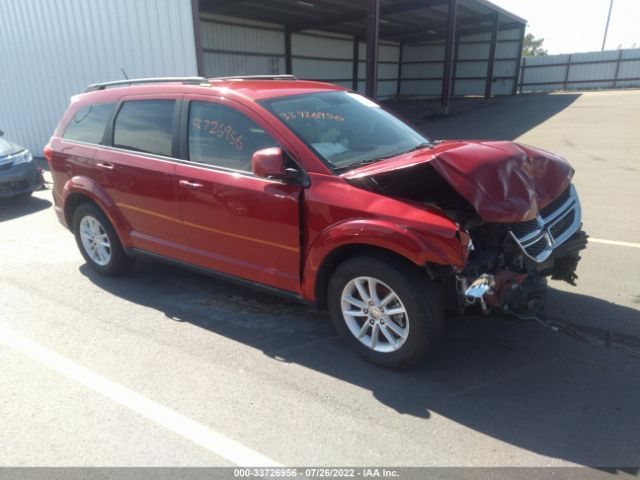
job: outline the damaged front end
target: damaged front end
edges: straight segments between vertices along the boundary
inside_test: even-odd
[[[445,142],[420,153],[371,168],[360,169],[345,176],[352,184],[390,196],[421,204],[438,211],[457,223],[471,238],[469,255],[464,268],[434,268],[434,275],[444,283],[448,306],[460,312],[471,306],[478,306],[485,314],[495,307],[522,317],[535,315],[544,307],[548,276],[575,285],[579,253],[587,244],[587,235],[581,228],[581,209],[577,193],[571,182],[573,170],[565,160],[551,153],[509,142]]]
[[[576,270],[580,257],[579,252],[586,247],[588,235],[581,229],[581,212],[579,200],[572,184],[559,197],[541,210],[535,219],[523,222],[482,224],[470,229],[469,233],[474,245],[465,268],[456,273],[456,287],[461,309],[473,305],[479,305],[483,312],[487,314],[491,307],[496,307],[519,316],[527,316],[539,313],[544,306],[546,291],[546,278],[550,277],[574,285],[577,278]]]

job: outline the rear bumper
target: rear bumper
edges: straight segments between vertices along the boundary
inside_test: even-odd
[[[39,189],[43,186],[44,182],[42,175],[33,162],[27,162],[13,166],[6,170],[0,171],[0,198],[9,197],[31,192]]]

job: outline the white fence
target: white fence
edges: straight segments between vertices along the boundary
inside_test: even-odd
[[[623,49],[606,51],[529,57],[524,57],[521,66],[519,92],[551,91],[556,90],[573,90],[607,88],[619,88],[640,87],[640,48],[634,49]]]

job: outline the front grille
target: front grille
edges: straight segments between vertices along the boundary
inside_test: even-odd
[[[526,247],[526,250],[529,255],[533,257],[536,257],[542,253],[548,245],[546,237],[543,237],[531,244]]]
[[[569,186],[555,199],[549,204],[540,210],[541,217],[547,217],[557,210],[569,200],[571,193],[571,186]]]
[[[4,171],[9,169],[13,166],[13,162],[11,161],[4,163],[0,163],[0,171]]]
[[[513,223],[509,225],[510,230],[518,237],[523,237],[531,233],[536,231],[539,227],[538,223],[536,219],[528,221]]]
[[[570,210],[568,214],[563,217],[555,223],[550,227],[549,231],[554,239],[558,238],[566,231],[570,228],[573,223],[575,219],[575,210]]]
[[[580,227],[581,215],[579,200],[574,188],[571,184],[568,189],[552,202],[544,208],[534,220],[509,224],[507,226],[513,238],[527,256],[537,262],[542,262],[548,258],[555,248],[567,240]]]

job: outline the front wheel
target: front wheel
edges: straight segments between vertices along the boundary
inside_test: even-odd
[[[121,274],[127,271],[134,262],[134,258],[127,255],[124,251],[115,230],[106,216],[98,206],[90,202],[82,204],[75,209],[73,220],[73,229],[78,247],[89,266],[98,273],[109,276]]]
[[[435,286],[420,272],[400,260],[362,256],[351,259],[340,265],[330,280],[328,294],[329,309],[333,323],[340,334],[358,353],[373,363],[384,367],[397,368],[415,363],[432,350],[441,334],[444,316],[442,301]]]

